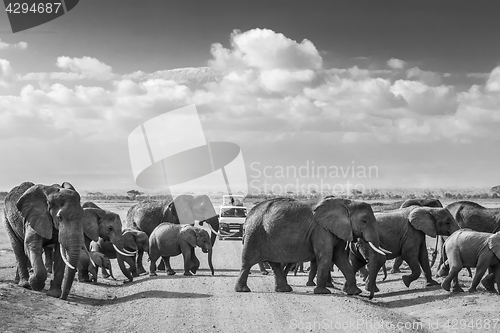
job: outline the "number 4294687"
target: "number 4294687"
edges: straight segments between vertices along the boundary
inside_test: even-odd
[[[61,3],[49,3],[42,2],[36,3],[31,4],[25,3],[9,3],[6,8],[6,12],[13,14],[22,14],[29,13],[40,14],[45,13],[49,14],[54,13],[58,13],[61,8]]]

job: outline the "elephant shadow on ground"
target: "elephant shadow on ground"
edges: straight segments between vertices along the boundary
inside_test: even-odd
[[[213,295],[196,293],[192,293],[174,292],[159,290],[150,290],[146,291],[140,292],[122,297],[116,297],[110,300],[106,300],[95,298],[77,295],[70,295],[68,301],[72,301],[76,303],[88,305],[97,305],[102,306],[118,304],[128,302],[139,299],[148,298],[152,299],[185,298],[206,298],[213,297]]]
[[[396,300],[388,302],[380,303],[379,305],[385,308],[400,308],[428,303],[439,301],[447,299],[451,297],[460,297],[464,296],[459,293],[450,293],[452,294],[447,293],[447,294],[436,295],[424,296],[416,298]]]
[[[377,295],[376,297],[379,298],[393,297],[402,296],[408,294],[412,294],[425,293],[425,292],[442,290],[441,286],[439,285],[434,285],[436,286],[427,287],[423,288],[411,289],[410,288],[402,290],[388,292],[384,293],[382,289]]]

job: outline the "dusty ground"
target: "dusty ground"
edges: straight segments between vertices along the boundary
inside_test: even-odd
[[[171,276],[161,273],[156,277],[140,276],[132,284],[122,285],[124,278],[115,261],[113,266],[116,277],[121,281],[106,280],[100,277],[96,285],[75,282],[71,294],[67,301],[47,297],[44,293],[35,292],[17,287],[13,282],[15,260],[2,225],[0,227],[0,331],[5,332],[161,332],[173,330],[187,332],[308,331],[344,331],[397,332],[420,331],[446,332],[450,331],[467,332],[500,332],[500,296],[481,290],[474,294],[451,294],[438,287],[426,288],[423,276],[407,289],[401,280],[403,274],[390,274],[386,282],[379,282],[380,291],[371,302],[364,291],[360,296],[349,297],[337,289],[332,289],[332,295],[314,295],[311,287],[305,287],[306,275],[290,276],[289,281],[294,289],[292,293],[275,293],[273,275],[261,276],[256,269],[248,280],[252,293],[237,293],[233,291],[240,264],[241,241],[217,241],[214,250],[215,277],[208,274],[206,256],[199,251],[203,269],[196,276],[184,277],[181,273],[181,257],[173,258],[172,264],[179,274]],[[130,202],[118,203],[99,203],[104,207],[117,212],[124,218]],[[336,288],[341,287],[343,280],[339,272],[334,271]],[[472,280],[466,276],[464,271],[460,281],[467,287]],[[492,207],[498,203],[487,203]]]

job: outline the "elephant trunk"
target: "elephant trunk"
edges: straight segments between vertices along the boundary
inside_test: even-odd
[[[117,253],[117,255],[119,254],[123,256],[135,256],[136,252],[132,252],[125,249],[124,248],[124,239],[122,234],[121,233],[117,235],[111,235],[110,238],[110,242],[112,243],[113,247]]]
[[[369,299],[373,299],[376,288],[376,280],[378,272],[380,268],[379,259],[381,255],[377,253],[374,249],[370,248],[369,251],[368,269],[369,273],[368,279],[369,289],[370,294]]]
[[[62,285],[62,290],[61,299],[66,300],[70,292],[75,275],[80,255],[82,244],[82,239],[81,235],[77,235],[65,240],[63,243],[60,243],[61,256],[64,256],[64,261],[66,262],[65,277],[64,281]],[[67,246],[64,244],[68,244]]]
[[[113,276],[112,269],[112,265],[110,265],[109,268],[109,273],[111,277],[115,280],[117,279]]]
[[[369,244],[369,253],[368,264],[369,278],[368,276],[369,290],[370,294],[369,299],[372,299],[376,290],[376,278],[379,270],[381,266],[381,262],[385,261],[385,255],[384,251],[380,249],[380,243],[378,231],[375,229],[369,229],[363,233],[363,237],[365,241]]]
[[[215,232],[219,232],[219,217],[218,215],[206,220],[206,224],[207,222]],[[210,236],[211,242],[211,246],[213,247],[215,243],[216,237],[217,239],[217,234],[216,234],[213,232],[211,232],[211,238]]]

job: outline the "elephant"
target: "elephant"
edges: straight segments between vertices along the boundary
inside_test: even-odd
[[[46,185],[24,182],[11,190],[5,198],[4,215],[5,228],[10,241],[17,261],[16,282],[20,286],[37,291],[43,290],[47,276],[47,271],[42,258],[42,248],[54,243],[55,249],[53,259],[53,275],[47,295],[65,300],[68,296],[74,279],[81,249],[83,242],[83,234],[87,227],[83,223],[83,209],[80,205],[80,195],[70,183],[65,182],[61,185]],[[33,274],[29,274],[28,267],[31,263]]]
[[[127,276],[138,277],[139,275],[137,271],[135,260],[135,256],[124,256],[118,252],[117,252],[112,243],[101,238],[96,242],[92,241],[89,248],[93,251],[96,251],[102,253],[111,259],[117,259],[119,265],[122,272]],[[139,250],[144,252],[149,253],[149,237],[145,232],[134,229],[124,229],[122,234],[123,238],[123,245],[124,251],[135,253],[139,251]],[[103,277],[108,277],[107,272],[103,269]],[[128,270],[123,263],[125,263],[129,266]]]
[[[194,247],[199,246],[204,253],[208,253],[209,257],[209,265],[212,275],[214,275],[214,270],[211,259],[212,246],[210,236],[206,230],[188,225],[182,225],[163,222],[154,229],[149,238],[150,276],[156,276],[156,261],[161,257],[165,260],[172,256],[176,256],[182,253],[184,260],[184,276],[192,276],[191,272],[195,273],[199,267],[199,261],[194,254]]]
[[[124,248],[124,239],[122,233],[122,224],[120,216],[116,213],[101,208],[92,202],[86,202],[82,205],[84,212],[84,225],[87,226],[87,232],[85,232],[85,245],[87,249],[91,249],[90,246],[91,241],[98,241],[100,238],[106,241],[109,241],[114,249],[119,255],[116,257],[121,270],[127,278],[126,283],[133,281],[133,276],[126,268],[124,262],[130,259],[126,258],[135,258],[136,252],[134,251],[130,251]]]
[[[87,251],[84,249],[80,252],[80,256],[78,264],[78,282],[87,282],[91,281],[95,284],[97,284],[98,267],[101,267],[103,272],[109,270],[111,277],[116,280],[112,273],[111,260],[103,254],[99,252],[93,251]],[[93,276],[89,278],[89,272]]]
[[[493,272],[486,277],[482,282],[487,290],[494,291],[494,283],[496,283],[500,294],[500,232],[494,233],[480,232],[469,229],[462,229],[449,236],[444,245],[445,250],[443,254],[448,257],[449,269],[449,273],[443,281],[441,285],[444,290],[450,291],[451,282],[453,279],[453,291],[458,292],[463,292],[462,288],[458,285],[458,273],[464,267],[476,267],[476,272],[468,292],[475,292],[480,280],[489,267]]]
[[[179,195],[169,202],[163,201],[164,202],[150,200],[141,202],[131,207],[127,213],[126,222],[126,228],[144,231],[149,237],[158,224],[164,222],[168,222],[176,224],[187,224],[194,225],[195,221],[199,221],[201,226],[205,222],[212,231],[211,238],[211,244],[213,248],[216,239],[219,234],[219,218],[210,199],[207,195],[191,196],[193,195]],[[142,263],[143,251],[139,250],[137,258],[137,268],[139,275],[146,272]],[[176,272],[170,268],[170,264],[166,261],[167,273],[172,276]],[[208,260],[213,259],[211,258],[211,252]]]
[[[486,208],[474,202],[468,201],[459,201],[447,205],[445,208],[450,212],[457,222],[460,228],[467,228],[475,231],[493,233],[500,231],[500,208]],[[442,255],[438,266],[438,270],[444,262]],[[469,276],[473,277],[470,268],[466,268],[469,270]],[[444,248],[444,242],[443,242],[442,249]]]
[[[349,295],[360,294],[361,290],[357,288],[353,270],[345,253],[346,241],[352,241],[357,237],[365,239],[380,253],[384,253],[379,248],[379,236],[376,228],[375,219],[371,206],[365,203],[327,196],[320,201],[313,209],[308,204],[289,198],[275,198],[261,202],[252,208],[248,214],[244,226],[242,257],[242,266],[235,287],[235,292],[250,292],[247,282],[250,268],[257,263],[267,261],[273,270],[275,278],[275,292],[289,292],[293,290],[287,282],[282,265],[286,264],[308,261],[317,262],[318,271],[317,285],[313,292],[317,294],[331,293],[326,287],[327,277],[333,261],[341,270],[347,280],[343,290]],[[376,275],[376,261],[370,267],[370,279],[374,279]],[[375,291],[371,290],[370,299]]]
[[[369,255],[368,251],[369,247],[364,240],[359,240],[355,243],[350,243],[350,251],[355,255],[360,255],[362,260],[364,260],[368,263]],[[364,282],[368,279],[369,273],[365,266],[364,266],[359,269],[359,271]],[[385,281],[387,277],[387,269],[385,265],[385,263],[382,267],[383,272],[384,276],[382,281]],[[400,258],[402,257],[397,257]]]
[[[415,198],[411,199],[408,199],[401,204],[400,208],[404,208],[412,206],[433,207],[439,208],[443,208],[442,203],[438,199],[426,198]],[[436,238],[436,243],[434,249],[431,255],[432,259],[430,264],[431,268],[434,264],[437,256],[438,250],[438,246],[439,240],[443,241],[441,235]],[[394,262],[393,267],[391,270],[391,273],[401,273],[400,269],[399,269],[403,261],[402,257],[397,257]]]
[[[378,256],[379,268],[383,265],[386,259],[389,260],[400,256],[409,264],[411,271],[411,275],[404,275],[402,279],[407,288],[408,286],[421,275],[420,266],[424,272],[427,282],[426,286],[433,286],[439,283],[432,279],[425,239],[426,234],[434,238],[437,235],[444,235],[448,236],[460,228],[447,209],[440,208],[413,206],[404,208],[385,212],[375,213],[377,229],[379,233],[381,246],[392,252],[384,257]],[[358,253],[351,251],[350,258],[355,272],[367,263]]]

